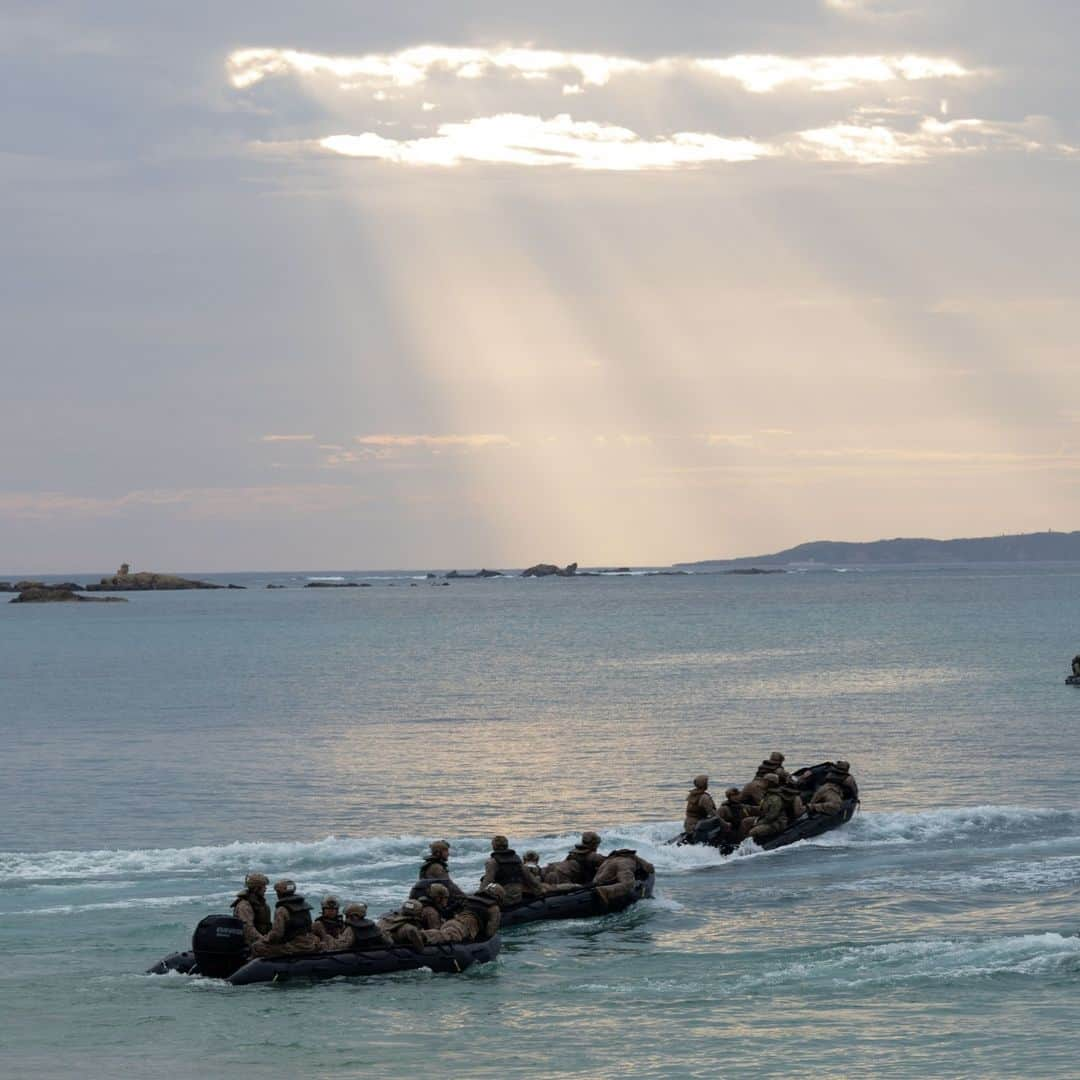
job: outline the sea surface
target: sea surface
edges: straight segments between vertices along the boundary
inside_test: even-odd
[[[130,594],[129,604],[0,606],[0,956],[0,1072],[11,1077],[781,1077],[1078,1077],[1080,1069],[1080,689],[1063,685],[1071,656],[1080,649],[1080,567],[1035,567],[491,580],[433,586],[419,573],[337,571],[216,575],[247,590]],[[376,913],[403,900],[430,839],[449,838],[455,879],[476,881],[493,832],[557,859],[586,827],[601,831],[605,848],[632,846],[657,866],[657,897],[611,917],[511,929],[497,962],[455,976],[420,973],[332,983],[231,988],[205,979],[141,974],[162,955],[185,947],[200,916],[225,909],[248,870],[295,878],[305,895],[365,899]],[[714,791],[747,778],[770,750],[784,751],[789,766],[847,756],[862,787],[863,809],[848,827],[773,853],[672,847],[692,774],[708,771]],[[341,577],[371,588],[304,589],[309,578]]]

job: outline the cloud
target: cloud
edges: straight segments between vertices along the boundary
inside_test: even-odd
[[[718,60],[697,60],[693,62],[698,69],[736,80],[747,90],[754,93],[768,93],[793,84],[804,85],[815,91],[835,92],[866,84],[946,78],[961,78],[973,74],[955,60],[914,55],[895,56],[869,55],[827,56],[805,58],[749,54]]]
[[[478,79],[499,72],[529,79],[545,79],[556,73],[575,72],[585,84],[605,85],[615,74],[647,70],[654,64],[625,57],[508,47],[493,49],[424,45],[386,54],[369,54],[361,56],[336,56],[304,52],[290,49],[251,48],[234,51],[227,60],[230,81],[235,88],[246,89],[267,78],[290,74],[305,76],[330,76],[338,80],[342,89],[373,88],[410,88],[423,84],[435,73],[443,72],[461,79]]]
[[[315,437],[313,434],[266,434],[261,437],[261,442],[271,443],[304,442],[313,441]]]
[[[859,164],[900,164],[924,161],[932,157],[948,154],[968,154],[992,151],[1049,151],[1064,155],[1077,154],[1077,148],[1045,137],[1048,123],[1044,117],[1030,117],[1020,123],[993,122],[975,118],[946,121],[927,115],[912,129],[894,128],[878,123],[869,124],[846,122],[798,132],[794,152],[817,160],[838,162],[847,161]]]
[[[371,434],[355,436],[353,441],[358,445],[382,448],[467,448],[508,447],[514,445],[513,441],[504,434],[470,434],[448,435],[413,434]]]
[[[577,76],[577,82],[564,82],[562,93],[574,93],[586,86],[604,86],[620,75],[704,74],[738,82],[747,92],[766,93],[798,83],[816,90],[837,91],[863,84],[965,77],[974,73],[952,58],[910,54],[893,56],[876,54],[799,57],[770,54],[740,54],[726,58],[672,57],[644,60],[623,56],[543,50],[526,47],[471,48],[425,45],[393,53],[339,56],[273,48],[247,48],[234,51],[227,59],[228,78],[235,89],[246,90],[269,78],[292,75],[304,78],[334,80],[340,90],[407,90],[424,84],[436,74],[477,81],[498,74],[534,81]]]
[[[682,131],[665,138],[646,140],[627,128],[589,121],[575,121],[569,114],[559,114],[551,119],[510,113],[441,125],[434,136],[396,141],[369,131],[360,135],[336,135],[321,139],[318,144],[329,151],[352,157],[379,159],[405,165],[454,166],[467,161],[532,166],[568,166],[577,169],[623,171],[659,170],[721,162],[747,162],[771,153],[770,148],[753,140]]]
[[[396,140],[374,132],[334,135],[315,140],[256,145],[258,151],[294,155],[319,149],[348,157],[381,161],[412,167],[454,167],[468,162],[536,167],[565,167],[586,171],[660,171],[749,162],[770,158],[877,165],[913,164],[946,155],[1004,152],[1038,153],[1068,157],[1080,154],[1080,148],[1058,140],[1047,117],[1030,117],[1020,122],[991,121],[975,118],[942,119],[901,110],[857,110],[852,118],[823,127],[776,135],[771,141],[728,136],[705,132],[682,132],[647,140],[628,128],[600,122],[575,120],[565,112],[551,118],[511,113],[440,125],[435,135]]]

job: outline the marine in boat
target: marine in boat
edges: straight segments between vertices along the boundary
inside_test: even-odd
[[[772,850],[823,834],[841,826],[850,820],[859,806],[858,788],[846,761],[829,761],[800,769],[790,775],[789,786],[795,790],[802,805],[801,812],[792,819],[786,820],[783,828],[769,836],[753,837],[753,830],[749,830],[753,844],[765,850]],[[731,854],[745,839],[744,834],[735,835],[730,823],[722,816],[713,816],[699,822],[692,832],[683,832],[671,842],[678,844],[704,844],[718,848],[723,855]],[[825,797],[834,792],[833,798]]]
[[[253,958],[244,936],[244,923],[234,916],[215,914],[201,920],[194,933],[191,950],[170,954],[149,969],[146,974],[165,974],[173,972],[221,979],[233,985],[376,975],[425,968],[442,973],[458,973],[474,965],[494,960],[501,948],[501,937],[497,934],[486,940],[459,944],[429,945],[419,949],[397,946],[359,951],[348,949]]]

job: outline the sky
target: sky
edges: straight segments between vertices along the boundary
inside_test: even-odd
[[[154,570],[521,567],[536,562],[649,565],[766,553],[809,540],[971,536],[1080,527],[1080,199],[1080,6],[1071,0],[754,0],[344,3],[6,2],[0,10],[0,377],[0,570],[111,572],[123,561]]]

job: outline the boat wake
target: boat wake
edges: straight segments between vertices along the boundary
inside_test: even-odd
[[[413,876],[430,837],[408,836],[353,838],[331,836],[315,841],[278,842],[238,841],[226,844],[170,848],[0,852],[0,893],[18,891],[134,886],[161,879],[237,880],[252,869],[266,868],[268,873],[288,873],[309,888],[340,886],[343,880],[390,887]],[[660,875],[686,873],[746,859],[789,858],[813,848],[864,849],[916,845],[949,845],[961,841],[969,847],[1002,848],[1080,841],[1080,812],[1006,806],[975,806],[914,812],[862,812],[842,829],[771,852],[763,852],[748,841],[726,858],[707,846],[674,846],[667,842],[680,831],[678,821],[618,825],[603,830],[604,848],[632,847],[655,865]],[[452,837],[454,870],[464,881],[478,875],[489,850],[488,838]],[[512,837],[512,843],[520,851],[535,847],[544,862],[561,858],[579,836],[577,832],[535,837]]]

